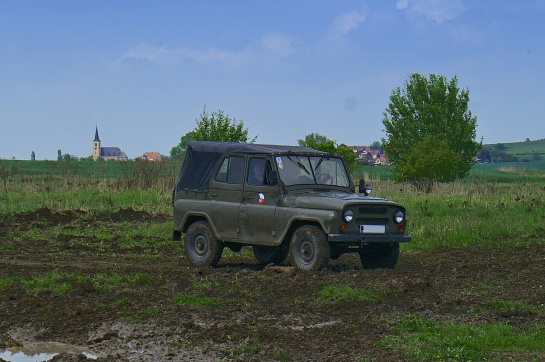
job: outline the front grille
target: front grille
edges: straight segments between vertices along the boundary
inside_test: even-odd
[[[383,215],[387,213],[387,207],[382,206],[364,205],[366,206],[361,206],[357,209],[359,214],[378,215]]]

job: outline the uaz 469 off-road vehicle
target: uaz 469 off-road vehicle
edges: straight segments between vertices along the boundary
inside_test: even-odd
[[[281,263],[290,256],[291,262],[302,270],[319,270],[344,253],[358,252],[364,268],[394,268],[398,260],[400,243],[411,241],[406,234],[406,211],[401,205],[388,200],[369,196],[367,190],[358,190],[364,195],[357,194],[341,157],[312,149],[307,147],[195,141],[189,143],[184,162],[173,193],[174,219],[173,239],[179,241],[185,233],[184,247],[187,258],[195,265],[214,266],[219,262],[224,246],[236,252],[244,246],[252,246],[256,258],[261,264]],[[360,189],[364,187],[360,180]]]

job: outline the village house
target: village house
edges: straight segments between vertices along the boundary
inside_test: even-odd
[[[391,164],[388,158],[379,150],[374,150],[367,146],[353,146],[353,149],[357,156],[358,161],[365,164],[380,165],[387,165]]]
[[[145,152],[140,158],[147,161],[159,161],[164,157],[158,152]]]
[[[95,136],[93,143],[93,151],[92,156],[95,161],[100,158],[104,160],[109,160],[124,161],[128,160],[127,155],[118,147],[102,147],[98,132],[98,127],[96,127]]]

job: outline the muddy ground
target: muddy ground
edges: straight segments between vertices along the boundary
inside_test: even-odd
[[[181,245],[168,241],[170,235],[157,235],[156,239],[127,245],[122,237],[128,221],[137,225],[169,222],[170,215],[152,215],[127,209],[110,215],[91,217],[80,211],[53,212],[47,209],[0,218],[0,280],[14,280],[0,284],[0,352],[9,348],[38,346],[40,342],[53,343],[64,352],[53,358],[60,361],[82,361],[87,359],[81,352],[99,361],[410,361],[404,351],[385,347],[380,341],[392,332],[398,319],[411,313],[434,320],[468,324],[507,323],[518,328],[530,327],[543,320],[543,314],[533,308],[496,308],[490,302],[494,300],[509,301],[540,308],[545,301],[545,244],[521,242],[519,246],[487,246],[429,252],[408,253],[403,250],[396,270],[363,270],[356,255],[345,255],[320,272],[302,272],[287,265],[260,267],[249,251],[243,254],[225,253],[218,268],[196,268],[189,265],[181,253]],[[325,285],[348,285],[374,292],[375,297],[368,300],[330,300],[319,296]],[[25,282],[54,272],[63,277],[72,288],[62,292],[47,289],[32,293]],[[125,278],[118,287],[102,289],[97,281],[104,275],[116,275]],[[112,233],[95,237],[82,237],[73,230],[98,227],[110,229]],[[498,360],[545,360],[545,354],[531,353],[527,355],[496,355]],[[39,237],[56,227],[55,239]]]

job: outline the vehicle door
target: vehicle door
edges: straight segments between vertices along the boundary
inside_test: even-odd
[[[244,184],[243,199],[239,212],[239,224],[240,230],[239,237],[239,241],[248,243],[273,244],[277,238],[274,227],[274,215],[278,204],[279,194],[279,189],[277,184],[273,184],[268,176],[272,169],[272,160],[270,157],[258,156],[252,156],[248,158],[246,176]]]
[[[238,230],[237,225],[239,212],[239,208],[243,198],[243,187],[245,160],[244,156],[230,155],[223,158],[218,169],[209,184],[209,189],[212,209],[211,212],[213,225],[221,240],[228,241],[233,241],[237,239]]]

